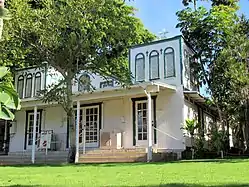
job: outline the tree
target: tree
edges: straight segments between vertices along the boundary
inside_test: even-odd
[[[67,114],[68,122],[69,126],[70,140],[69,162],[74,162],[76,149],[75,142],[75,121],[74,117],[72,85],[77,75],[83,71],[89,74],[97,74],[107,78],[113,78],[123,86],[131,83],[130,79],[131,77],[128,66],[127,58],[128,54],[128,49],[131,45],[150,41],[156,37],[149,33],[143,26],[139,19],[133,16],[134,8],[126,5],[120,0],[107,1],[99,0],[80,0],[76,1],[60,0],[49,0],[39,1],[40,5],[37,7],[37,1],[33,1],[33,4],[29,5],[29,0],[16,0],[7,2],[9,10],[16,13],[13,18],[14,22],[5,26],[9,33],[17,43],[22,42],[20,46],[25,44],[26,48],[22,59],[28,59],[29,62],[39,66],[45,61],[54,68],[64,77],[59,83],[42,92],[42,101],[47,102],[56,101],[61,104]]]
[[[9,75],[8,68],[0,66],[0,119],[8,120],[12,120],[14,119],[14,115],[12,110],[19,110],[20,108],[20,101],[16,92],[13,86],[10,77],[7,75]],[[1,38],[3,29],[3,20],[9,19],[9,15],[8,10],[4,8],[4,0],[1,0],[0,3],[0,40],[1,42]]]
[[[177,26],[181,31],[186,41],[188,42],[195,52],[194,58],[198,59],[198,63],[192,63],[193,67],[201,85],[207,85],[209,91],[212,95],[211,85],[215,79],[211,74],[217,58],[222,49],[227,45],[227,37],[233,35],[232,30],[238,19],[236,12],[238,10],[237,1],[235,0],[229,0],[230,3],[228,5],[226,0],[224,5],[221,1],[212,1],[212,6],[209,11],[203,7],[198,7],[195,11],[188,7],[181,11],[177,12],[179,22]],[[211,97],[218,110],[219,115],[223,130],[225,130],[225,125],[224,127],[222,112],[216,97]]]

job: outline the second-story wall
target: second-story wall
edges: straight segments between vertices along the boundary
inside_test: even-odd
[[[132,47],[130,50],[129,60],[130,64],[130,69],[133,76],[133,83],[144,82],[155,81],[159,80],[166,83],[174,85],[181,85],[181,36],[177,36],[172,38],[152,42],[148,44],[144,44]]]

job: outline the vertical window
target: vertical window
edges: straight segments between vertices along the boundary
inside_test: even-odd
[[[34,93],[36,97],[41,89],[41,73],[39,72],[38,71],[35,75],[35,79],[34,92]]]
[[[140,53],[141,54],[136,55],[135,60],[135,81],[138,82],[143,82],[145,79],[145,58],[144,54]]]
[[[152,51],[149,56],[149,74],[150,80],[157,79],[159,79],[160,75],[159,77],[159,53],[156,51]]]
[[[28,74],[26,78],[25,94],[25,98],[28,98],[32,96],[32,74]]]
[[[171,48],[166,48],[164,52],[164,74],[165,78],[171,77],[175,77],[175,58],[174,49],[170,47]]]
[[[24,78],[22,75],[18,77],[17,87],[17,91],[20,98],[23,98],[24,82]]]
[[[80,77],[78,81],[78,91],[82,92],[83,91],[89,91],[90,89],[91,83],[90,76],[88,74],[84,74],[81,76]]]

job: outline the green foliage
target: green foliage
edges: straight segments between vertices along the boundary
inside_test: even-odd
[[[8,70],[6,67],[0,67],[0,119],[9,120],[13,120],[14,118],[13,110],[19,110],[21,106],[20,105],[20,101],[16,92],[13,86],[11,81],[7,78]]]
[[[199,123],[194,119],[186,119],[185,122],[184,127],[182,129],[186,130],[191,136],[194,136],[195,132],[195,130],[199,128]]]
[[[123,86],[131,84],[131,76],[128,65],[128,48],[132,45],[147,42],[152,40],[156,37],[145,29],[140,20],[134,17],[134,8],[126,5],[123,1],[119,0],[106,1],[100,0],[79,0],[75,1],[61,0],[43,0],[39,1],[21,0],[11,0],[7,2],[8,8],[13,15],[13,20],[5,24],[3,48],[0,49],[0,63],[10,66],[16,66],[13,62],[17,63],[17,65],[29,65],[42,66],[44,62],[56,69],[63,77],[59,84],[55,85],[43,91],[41,99],[45,102],[57,102],[62,105],[67,114],[70,130],[70,136],[71,148],[75,150],[75,131],[72,94],[72,84],[74,83],[76,76],[83,72],[90,74],[96,74],[106,78],[113,78]]]

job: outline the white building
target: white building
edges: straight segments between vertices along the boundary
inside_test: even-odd
[[[195,80],[189,64],[189,58],[193,52],[180,35],[175,37],[152,42],[148,44],[137,45],[130,48],[129,60],[130,70],[134,76],[133,85],[129,88],[122,88],[117,85],[114,80],[107,81],[97,75],[89,76],[83,73],[78,77],[82,80],[90,81],[96,89],[94,92],[86,92],[88,88],[76,82],[73,86],[75,109],[78,101],[80,105],[79,144],[80,148],[85,145],[88,148],[95,148],[110,147],[114,149],[123,148],[147,147],[148,143],[148,98],[144,89],[156,91],[151,93],[152,107],[151,111],[153,131],[152,135],[153,143],[152,148],[163,151],[171,151],[180,153],[189,146],[189,141],[185,136],[181,128],[184,123],[185,119],[197,117],[203,126],[208,126],[208,121],[216,119],[212,111],[206,107],[204,98],[199,94],[195,84]],[[55,151],[68,149],[69,143],[69,129],[65,112],[60,105],[43,103],[35,98],[36,93],[40,90],[56,81],[60,75],[50,68],[46,69],[44,64],[44,68],[36,68],[25,69],[18,71],[15,77],[15,85],[21,98],[22,109],[16,112],[16,120],[9,129],[7,124],[0,124],[0,147],[3,139],[9,140],[9,153],[27,151],[32,150],[34,117],[34,107],[37,107],[37,124],[36,133],[38,138],[43,130],[52,130],[52,141],[50,145],[50,149]],[[86,129],[85,134],[82,130],[85,124]],[[35,148],[39,149],[40,146],[38,142]],[[85,135],[86,144],[84,144],[84,134]]]

